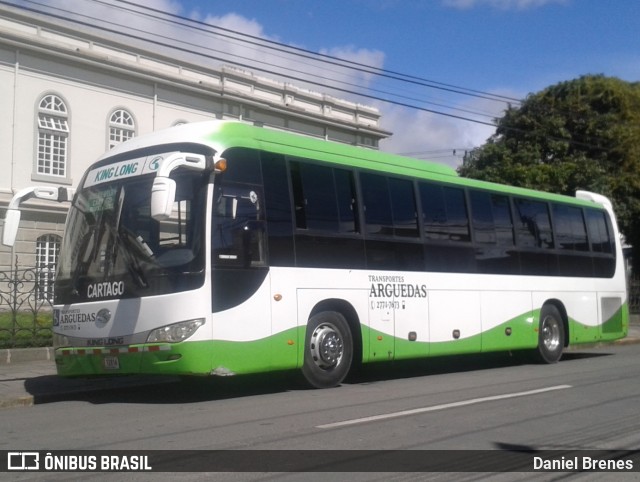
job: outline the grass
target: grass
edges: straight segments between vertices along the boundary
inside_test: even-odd
[[[14,327],[11,312],[0,312],[0,349],[5,348],[20,348],[50,346],[52,345],[52,313],[48,312],[38,313],[34,321],[34,314],[29,312],[20,312],[16,314],[16,322]]]

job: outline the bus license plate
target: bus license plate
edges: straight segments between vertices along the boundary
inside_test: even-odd
[[[119,361],[118,357],[114,356],[105,356],[103,360],[103,365],[105,369],[110,370],[116,370],[120,368],[119,365]]]

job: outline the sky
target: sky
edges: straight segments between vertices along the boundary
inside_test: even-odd
[[[632,82],[640,81],[640,0],[199,0],[6,0],[22,6],[116,29],[182,47],[171,55],[184,56],[187,49],[195,54],[194,59],[211,67],[233,63],[264,77],[268,77],[380,109],[383,128],[393,135],[381,143],[380,149],[458,166],[465,150],[482,145],[494,131],[492,125],[508,105],[517,106],[518,101],[551,85],[592,73],[613,76]],[[215,33],[216,27],[223,27],[223,37]],[[180,16],[166,18],[160,12]],[[270,42],[259,46],[260,38]],[[135,4],[154,9],[139,9]],[[188,25],[188,18],[198,23]]]

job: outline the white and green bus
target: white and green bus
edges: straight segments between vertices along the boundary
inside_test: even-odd
[[[546,363],[558,362],[566,346],[625,337],[629,320],[624,266],[620,238],[611,203],[601,195],[580,191],[574,198],[461,178],[450,167],[235,122],[215,121],[179,126],[128,141],[109,152],[89,168],[73,196],[61,248],[54,295],[54,335],[56,368],[61,376],[129,374],[230,375],[299,368],[312,387],[335,387],[357,364],[455,354],[527,350]],[[58,192],[46,188],[18,193],[12,202],[5,223],[5,242],[10,244],[19,219],[18,202],[32,196],[54,199]],[[72,198],[66,188],[58,199]]]

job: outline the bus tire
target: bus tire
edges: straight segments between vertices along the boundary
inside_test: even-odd
[[[305,337],[304,360],[302,371],[304,377],[308,384],[315,388],[328,388],[337,386],[344,380],[351,367],[353,355],[353,339],[351,331],[347,322],[343,315],[337,312],[325,311],[312,316],[308,323]]]
[[[557,307],[551,304],[545,304],[542,308],[540,314],[538,341],[538,346],[536,352],[536,357],[539,362],[549,364],[555,363],[560,360],[564,346],[565,340],[565,331],[562,317]]]

